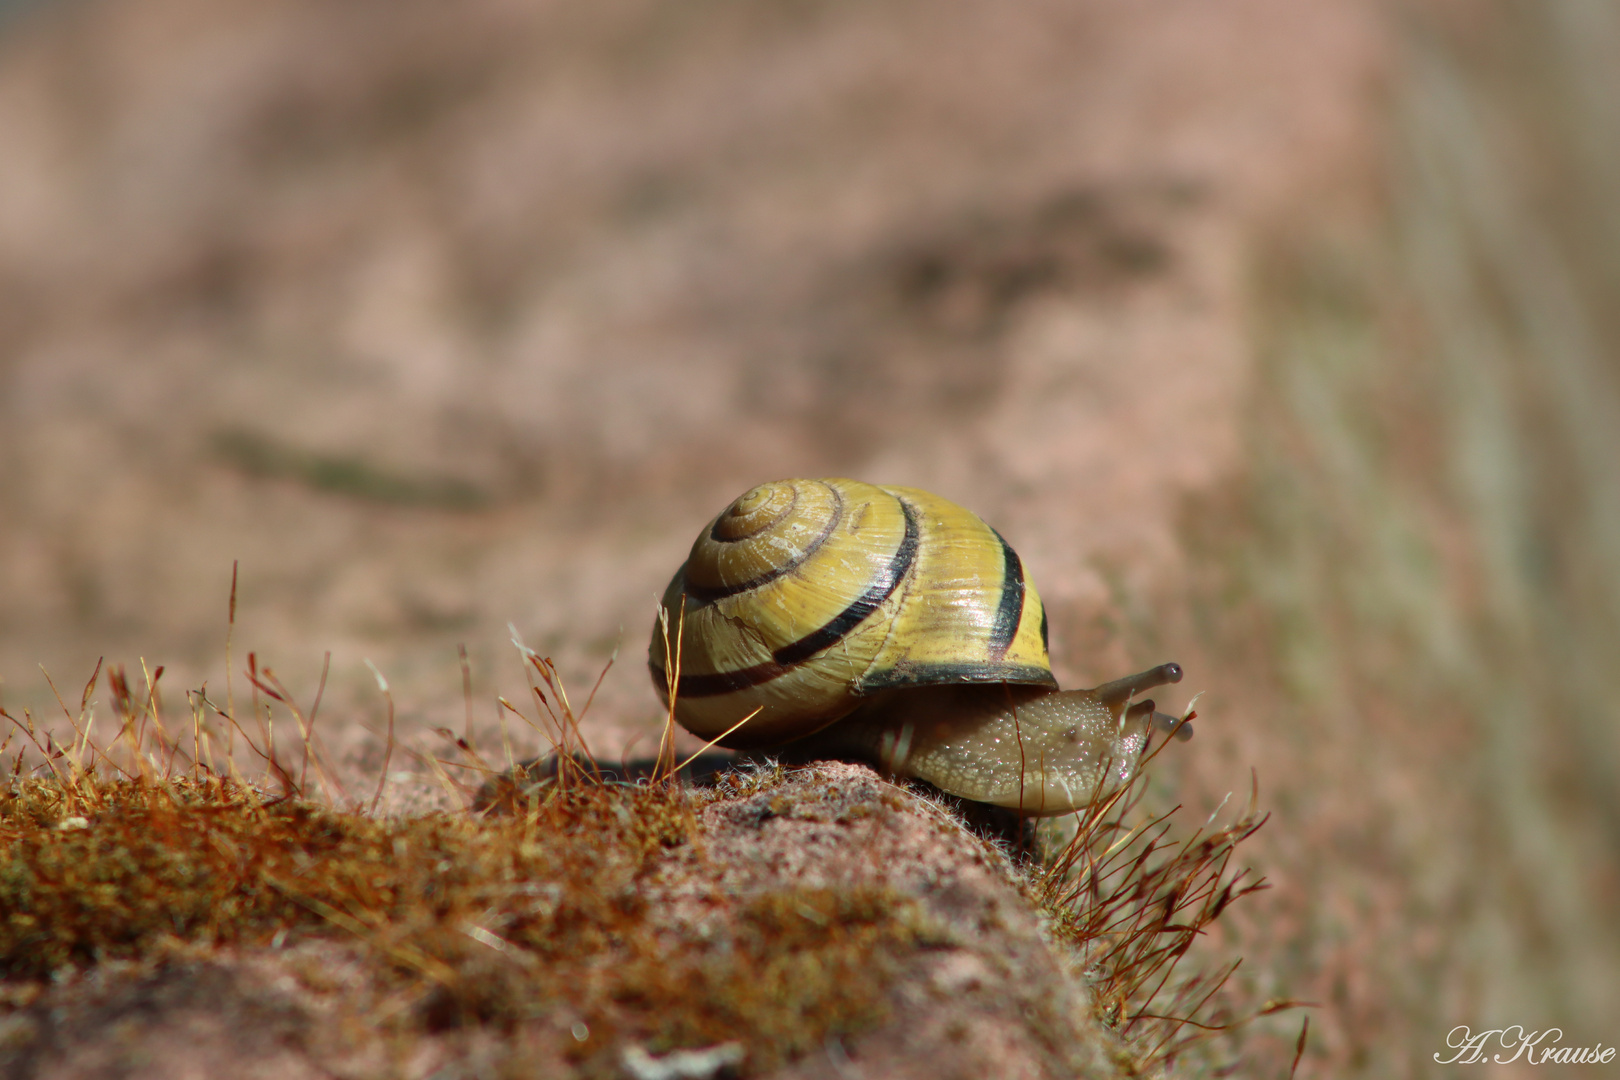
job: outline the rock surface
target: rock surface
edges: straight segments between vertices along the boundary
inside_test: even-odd
[[[655,1055],[621,1036],[597,1043],[566,1005],[502,1027],[435,1024],[419,990],[402,998],[354,938],[300,934],[292,944],[217,952],[175,944],[166,956],[141,964],[109,963],[42,987],[7,984],[13,999],[0,1028],[0,1076],[21,1080],[233,1076],[250,1078],[515,1075],[644,1077],[749,1075],[779,1078],[1029,1078],[1122,1076],[1130,1054],[1098,1022],[1063,953],[1053,946],[1005,854],[965,830],[949,813],[857,765],[827,764],[797,770],[703,805],[693,842],[673,849],[636,883],[643,917],[657,935],[728,949],[735,910],[779,897],[876,896],[919,934],[920,947],[867,956],[852,993],[879,986],[882,999],[866,1009],[882,1021],[828,1036],[778,1069],[738,1060],[741,1046],[685,1056]],[[803,919],[826,916],[801,904]]]

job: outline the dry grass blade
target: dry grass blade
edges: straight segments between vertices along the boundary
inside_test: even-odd
[[[335,771],[331,768],[315,734],[315,721],[326,684],[330,661],[330,652],[324,658],[320,680],[311,709],[307,717],[297,704],[295,698],[267,664],[262,670],[250,663],[249,677],[256,691],[283,705],[291,714],[300,734],[302,756],[298,778],[292,786],[299,797],[307,797],[306,779],[309,766],[313,762],[319,779],[327,792],[335,793],[345,802],[349,798]]]
[[[233,560],[228,609],[228,620],[225,647],[226,679],[227,685],[227,713],[232,729],[236,729],[234,701],[234,692],[232,652],[238,600],[238,580],[239,560]]]
[[[557,766],[556,784],[565,790],[573,781],[601,783],[600,768],[580,729],[580,718],[572,708],[561,676],[552,660],[541,656],[525,644],[514,625],[508,624],[512,643],[525,661],[525,676],[540,719],[538,724],[516,708],[507,707],[541,734],[551,746]]]
[[[668,707],[656,757],[658,763],[654,780],[672,780],[676,773],[674,742],[676,726],[676,714],[684,639],[684,621],[686,598],[683,593],[677,615],[673,646],[671,642],[669,611],[661,605],[658,610],[658,622],[664,647]]]
[[[365,663],[374,676],[387,705],[387,726],[384,759],[379,774],[377,787],[371,803],[370,812],[375,814],[380,803],[388,777],[388,769],[395,743],[395,705],[388,682],[381,672],[368,658]]]
[[[757,707],[737,722],[696,751],[674,768],[676,774],[685,769],[704,754],[709,752],[719,745],[722,740],[738,730],[762,712],[762,707]]]

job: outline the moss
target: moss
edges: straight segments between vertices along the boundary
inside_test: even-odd
[[[51,781],[18,781],[0,799],[0,973],[10,985],[48,979],[63,968],[116,960],[160,962],[173,947],[261,946],[312,935],[362,940],[376,981],[400,986],[416,1004],[394,1021],[407,1034],[483,1024],[505,1029],[564,1010],[581,1017],[588,1035],[569,1050],[585,1075],[611,1072],[627,1039],[657,1051],[738,1040],[748,1049],[747,1073],[768,1071],[836,1037],[868,1030],[888,1018],[890,987],[917,951],[947,942],[916,901],[884,887],[798,888],[747,896],[728,896],[704,859],[692,792],[668,786],[592,785],[552,792],[523,814],[485,819],[459,813],[386,820],[292,799],[268,800],[251,788],[185,781],[101,781],[85,774],[70,791]],[[661,884],[667,877],[681,882],[681,913]]]
[[[1300,1002],[1275,998],[1256,1008],[1246,995],[1226,986],[1241,960],[1209,967],[1209,956],[1188,955],[1234,902],[1269,887],[1249,870],[1232,865],[1238,850],[1267,820],[1257,812],[1258,783],[1245,810],[1222,826],[1212,818],[1186,835],[1174,827],[1176,809],[1152,819],[1141,815],[1148,773],[1144,768],[1118,793],[1073,815],[1062,829],[1049,825],[1036,833],[1048,860],[1028,875],[1032,896],[1048,916],[1048,930],[1084,973],[1096,1018],[1120,1037],[1114,1057],[1133,1076],[1177,1065],[1224,1076],[1242,1057],[1233,1053],[1247,1024],[1260,1017],[1300,1007]]]
[[[773,762],[726,768],[698,757],[676,774],[673,760],[645,775],[570,753],[498,773],[458,739],[468,767],[487,777],[469,811],[386,817],[309,800],[271,751],[259,787],[224,780],[209,760],[174,770],[187,740],[170,737],[151,694],[143,712],[119,668],[109,671],[122,734],[111,749],[90,740],[88,683],[73,753],[56,749],[27,719],[16,724],[53,778],[23,778],[20,751],[0,800],[0,1002],[31,1010],[42,1041],[73,1039],[55,1020],[74,967],[130,992],[217,969],[252,997],[277,969],[375,1035],[402,1061],[435,1037],[442,1047],[488,1046],[493,1075],[621,1076],[626,1054],[734,1044],[744,1052],[741,1075],[758,1076],[890,1024],[900,1046],[916,1033],[932,948],[984,953],[987,940],[1010,941],[1000,908],[990,903],[969,919],[936,896],[890,884],[887,875],[799,879],[742,872],[731,827],[873,831],[887,815],[916,810],[914,799],[883,783],[800,782]],[[1127,1042],[1133,1069],[1176,1059],[1223,976],[1165,981],[1187,943],[1249,886],[1225,869],[1253,820],[1173,845],[1157,830],[1122,843],[1142,785],[1087,813],[1050,869],[1024,881],[1028,898],[1045,903],[1053,936],[1072,948],[1111,1035]],[[989,1012],[1028,1030],[1055,1060],[1068,1060],[1077,1029],[1066,994],[1009,986],[1011,957],[987,957],[1006,990]],[[254,688],[290,708],[291,695],[249,656]],[[332,773],[295,710],[305,749],[323,778]],[[943,804],[928,818],[954,841],[964,839]],[[527,653],[540,682],[555,688],[555,669]],[[707,834],[699,813],[716,802],[717,827]],[[566,710],[555,729],[578,728]],[[191,747],[204,726],[199,704]],[[290,997],[274,1007],[302,1010]]]

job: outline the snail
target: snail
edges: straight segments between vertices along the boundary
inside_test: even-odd
[[[1171,662],[1091,689],[1061,691],[1050,669],[1045,609],[1019,558],[996,531],[964,507],[919,489],[875,486],[847,479],[793,479],[755,486],[706,526],[663,595],[649,650],[649,667],[660,696],[686,730],[730,749],[864,760],[898,776],[923,780],[950,794],[1036,816],[1071,812],[1132,775],[1153,729],[1190,737],[1187,721],[1155,712],[1152,701],[1131,702],[1143,690],[1181,680],[1181,667]]]

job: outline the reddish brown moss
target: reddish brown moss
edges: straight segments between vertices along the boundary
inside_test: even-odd
[[[736,1040],[748,1048],[748,1072],[767,1071],[825,1042],[884,1022],[890,982],[917,951],[944,940],[914,900],[880,887],[788,890],[740,898],[714,890],[696,905],[715,914],[699,926],[660,909],[650,881],[666,864],[702,861],[691,794],[666,786],[582,786],[551,794],[524,814],[482,820],[463,813],[383,820],[293,800],[270,801],[248,788],[185,781],[104,783],[82,774],[75,792],[46,781],[20,781],[0,798],[0,973],[9,981],[44,979],[63,966],[161,956],[167,943],[254,946],[308,934],[358,938],[368,945],[376,979],[400,985],[416,1004],[396,1021],[406,1029],[437,1030],[476,1023],[509,1028],[562,1007],[582,1017],[589,1034],[572,1051],[585,1074],[609,1070],[626,1039],[659,1050]]]

